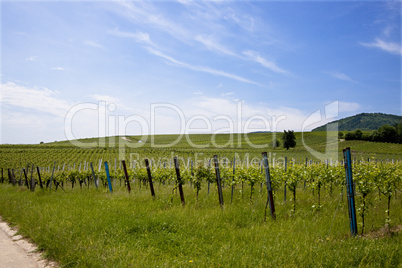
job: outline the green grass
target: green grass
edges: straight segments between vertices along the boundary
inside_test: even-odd
[[[155,185],[156,199],[152,198],[147,187],[134,184],[132,193],[128,194],[123,187],[116,186],[112,195],[105,189],[71,188],[66,185],[66,191],[50,191],[37,189],[34,193],[23,188],[0,184],[0,216],[20,228],[20,232],[37,243],[49,258],[59,261],[63,267],[286,267],[397,267],[401,265],[401,236],[397,233],[392,236],[385,235],[375,239],[370,235],[351,238],[348,223],[346,195],[340,203],[340,189],[336,189],[331,195],[323,189],[320,209],[316,210],[317,196],[300,184],[297,193],[296,213],[292,212],[293,201],[289,191],[287,203],[283,201],[283,188],[275,192],[276,220],[269,218],[264,223],[265,191],[259,192],[261,186],[257,186],[251,204],[249,198],[249,187],[245,186],[243,197],[238,185],[231,205],[229,187],[224,188],[224,210],[220,209],[215,188],[211,187],[209,196],[204,184],[197,203],[193,189],[184,184],[186,207],[181,207],[179,195],[172,193],[173,185]],[[366,232],[370,234],[384,226],[386,205],[385,197],[380,200],[374,193],[369,195],[371,205],[366,220]],[[402,224],[402,205],[399,199],[392,199],[391,217],[393,226]]]

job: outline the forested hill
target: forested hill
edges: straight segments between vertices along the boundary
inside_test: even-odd
[[[327,125],[329,125],[329,130],[331,130],[331,125],[338,122],[338,127],[339,131],[353,131],[358,129],[363,130],[375,130],[384,125],[390,125],[392,126],[401,122],[402,120],[402,116],[388,114],[378,113],[363,113],[337,120],[316,128],[311,131],[323,131],[327,130]]]

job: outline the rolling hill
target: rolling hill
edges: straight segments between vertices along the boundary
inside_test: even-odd
[[[402,120],[402,116],[380,113],[363,113],[348,117],[328,123],[322,126],[316,128],[311,131],[319,131],[334,130],[335,125],[333,124],[338,123],[338,131],[353,131],[357,129],[364,130],[375,130],[384,125],[392,125],[400,123]]]

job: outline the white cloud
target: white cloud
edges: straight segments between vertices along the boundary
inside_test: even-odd
[[[46,88],[42,89],[35,88],[31,88],[20,86],[10,82],[4,83],[6,84],[1,84],[1,101],[2,105],[9,105],[23,108],[54,115],[62,118],[70,107],[67,102],[63,100],[56,97],[59,94],[55,91],[53,91]]]
[[[351,78],[351,77],[346,74],[339,72],[336,71],[332,72],[323,72],[326,73],[337,79],[341,80],[355,83],[360,83],[356,81]]]
[[[392,42],[387,42],[378,38],[374,40],[376,41],[375,42],[369,43],[363,43],[361,42],[360,44],[367,47],[373,47],[378,48],[387,52],[392,53],[390,54],[402,55],[402,48],[400,44]]]
[[[238,26],[247,31],[252,32],[254,29],[255,24],[255,20],[252,16],[244,14],[241,14],[240,18],[237,14],[236,14],[233,12],[224,18],[229,19],[235,22]]]
[[[192,93],[195,95],[203,95],[203,92],[201,91],[196,91]]]
[[[98,101],[103,101],[109,103],[117,103],[119,101],[118,98],[117,98],[110,96],[106,95],[102,95],[94,94],[95,95],[90,95],[90,97]]]
[[[170,34],[173,37],[183,41],[187,40],[191,37],[191,32],[187,31],[183,26],[173,21],[166,18],[163,13],[158,11],[157,6],[148,1],[120,1],[117,3],[121,4],[122,8],[118,12],[122,15],[126,17],[133,22],[140,24],[150,25]]]
[[[27,61],[37,61],[38,57],[36,56],[32,56],[25,59]]]
[[[234,92],[228,92],[226,93],[222,93],[221,96],[224,97],[230,96],[234,94]]]
[[[128,32],[124,32],[118,30],[118,29],[115,29],[108,31],[108,33],[121,37],[130,38],[134,39],[137,43],[145,43],[154,47],[158,47],[151,41],[151,39],[148,33],[140,32],[134,32],[136,33]]]
[[[50,69],[55,70],[63,71],[66,69],[62,67],[53,67]]]
[[[229,50],[229,49],[218,43],[215,39],[213,35],[208,35],[210,36],[204,35],[197,35],[195,38],[195,40],[201,43],[206,46],[209,50],[219,53],[237,57],[237,55],[233,52]]]
[[[243,51],[243,54],[247,56],[249,60],[255,61],[256,62],[260,64],[264,67],[269,69],[274,72],[279,73],[287,73],[287,71],[279,67],[275,62],[266,60],[266,59],[260,56],[257,52],[249,50],[245,50],[247,51]]]
[[[148,51],[152,54],[160,57],[175,65],[176,66],[188,69],[195,71],[207,73],[218,76],[220,76],[228,78],[242,82],[251,84],[259,86],[264,86],[256,82],[243,77],[232,74],[219,70],[208,68],[210,67],[199,66],[188,64],[177,60],[172,57],[165,54],[160,51],[150,48],[148,48]]]
[[[84,40],[84,42],[83,42],[85,45],[97,48],[104,50],[106,50],[104,46],[94,41],[90,40]]]

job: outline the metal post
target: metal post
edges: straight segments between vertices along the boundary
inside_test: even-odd
[[[107,177],[108,184],[109,190],[111,193],[113,192],[112,185],[110,177],[108,163],[106,162],[104,162],[105,168],[106,173]]]
[[[354,193],[353,177],[352,170],[352,164],[350,148],[349,147],[345,149],[343,149],[343,153],[345,162],[346,182],[347,192],[348,204],[349,214],[351,233],[353,236],[357,235],[358,231],[357,229],[356,214],[355,206]]]

